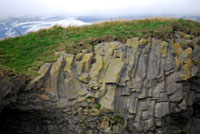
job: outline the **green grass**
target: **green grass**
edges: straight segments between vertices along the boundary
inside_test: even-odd
[[[85,99],[92,99],[94,97],[91,96],[89,96]]]
[[[97,109],[100,109],[101,108],[101,104],[99,102],[96,106]]]
[[[26,75],[30,76],[34,76],[39,67],[46,62],[52,62],[56,60],[55,51],[65,51],[68,53],[77,53],[86,48],[88,51],[92,51],[92,49],[98,42],[103,41],[109,41],[118,40],[124,42],[129,38],[137,36],[147,38],[151,36],[164,39],[170,38],[174,27],[178,29],[187,33],[196,34],[200,34],[200,23],[193,21],[189,20],[177,19],[169,19],[157,18],[155,19],[150,19],[127,21],[122,20],[118,21],[109,21],[95,24],[87,26],[77,27],[72,26],[65,28],[59,26],[55,26],[51,28],[47,29],[42,29],[36,32],[33,32],[26,35],[14,38],[11,38],[0,41],[0,65],[5,67],[6,66]]]

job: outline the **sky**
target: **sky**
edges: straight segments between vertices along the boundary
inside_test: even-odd
[[[135,16],[150,15],[161,16],[165,15],[188,16],[200,16],[200,0],[0,0],[0,19],[11,18],[9,17],[36,16],[55,16],[62,15],[74,17],[86,16],[97,17],[107,17],[130,16]]]

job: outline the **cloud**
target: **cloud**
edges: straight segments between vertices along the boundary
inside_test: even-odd
[[[13,17],[30,16],[51,16],[56,15],[79,16],[100,16],[109,17],[135,15],[169,15],[167,14],[174,15],[200,15],[200,1],[194,0],[0,0],[0,19],[5,18]]]

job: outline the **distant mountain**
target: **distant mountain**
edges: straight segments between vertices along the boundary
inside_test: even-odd
[[[82,19],[76,18],[58,17],[40,17],[28,18],[25,17],[21,18],[14,18],[2,21],[0,21],[0,39],[6,38],[13,37],[26,34],[27,33],[34,31],[36,31],[42,28],[47,28],[57,24],[58,25],[60,25],[66,27],[70,25],[79,25],[77,26],[83,25],[87,25],[95,21],[95,19],[91,20],[92,19],[87,20],[87,18],[80,20]]]
[[[26,34],[33,31],[36,31],[42,28],[47,28],[57,24],[58,25],[60,25],[66,27],[70,25],[78,25],[76,26],[87,25],[96,22],[107,20],[126,19],[138,19],[151,17],[155,17],[156,16],[147,15],[145,16],[124,16],[111,18],[103,17],[105,18],[99,17],[101,18],[89,17],[77,17],[79,18],[70,17],[29,17],[13,18],[5,20],[0,20],[0,40],[5,38],[14,37]],[[171,16],[169,17],[182,18],[190,18],[194,20],[200,21],[200,16],[189,16],[191,17],[183,16]]]

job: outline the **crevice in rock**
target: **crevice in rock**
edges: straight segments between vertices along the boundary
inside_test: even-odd
[[[145,80],[148,78],[149,62],[150,56],[152,45],[152,37],[150,40],[150,44],[149,49],[147,55],[147,60],[145,65],[146,67],[145,75],[142,80],[141,82],[142,82],[140,89],[141,91],[143,89]]]

